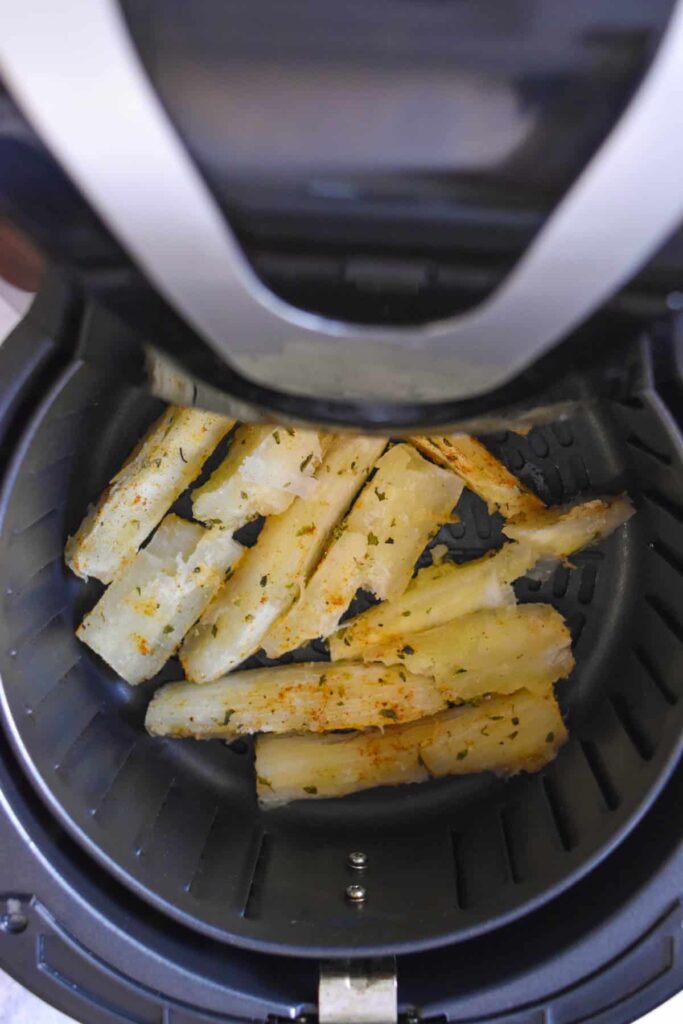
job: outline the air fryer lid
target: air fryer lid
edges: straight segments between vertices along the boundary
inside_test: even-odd
[[[156,682],[131,690],[76,641],[72,630],[96,597],[97,585],[84,585],[65,572],[62,556],[63,541],[159,408],[155,402],[78,362],[68,368],[34,415],[5,478],[0,507],[0,580],[3,596],[0,641],[3,713],[17,754],[37,790],[59,820],[112,874],[164,912],[203,933],[256,949],[310,955],[397,952],[432,947],[489,930],[549,899],[584,874],[630,830],[659,791],[679,753],[682,722],[679,705],[683,630],[675,616],[683,598],[683,455],[674,424],[656,392],[533,432],[525,439],[505,434],[488,439],[515,470],[551,502],[628,488],[638,507],[638,515],[599,550],[578,555],[544,582],[528,580],[518,585],[521,600],[549,600],[569,619],[575,638],[578,669],[559,692],[573,734],[569,744],[544,774],[503,782],[484,775],[366,793],[340,801],[311,801],[263,814],[255,804],[250,746],[152,739],[142,730],[145,709]],[[459,508],[461,522],[441,534],[457,558],[471,558],[500,541],[498,520],[488,518],[479,500],[466,493]],[[355,907],[345,897],[346,886],[359,879],[347,862],[351,850],[367,853],[366,903]],[[172,664],[162,678],[178,677],[179,667]]]

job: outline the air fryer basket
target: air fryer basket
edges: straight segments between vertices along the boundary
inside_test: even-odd
[[[361,794],[341,801],[310,801],[263,814],[255,802],[250,745],[152,739],[143,730],[144,711],[158,681],[131,690],[74,638],[73,629],[99,591],[67,574],[62,557],[63,542],[160,406],[152,399],[83,363],[71,363],[34,414],[6,475],[0,503],[0,665],[3,711],[16,753],[37,790],[62,825],[117,878],[164,912],[205,934],[263,951],[320,956],[425,950],[493,929],[557,895],[607,855],[643,815],[662,787],[680,753],[683,632],[677,613],[683,605],[683,453],[676,426],[655,390],[520,436],[505,434],[486,439],[514,470],[553,504],[579,496],[628,490],[637,505],[637,516],[598,550],[580,554],[545,581],[523,580],[517,588],[521,600],[551,601],[569,621],[573,631],[578,668],[559,693],[573,735],[555,763],[539,775],[503,781],[484,775]],[[461,522],[440,535],[458,560],[475,556],[500,542],[500,522],[487,516],[479,500],[466,493],[459,507]],[[345,888],[354,876],[346,861],[351,849],[367,853],[367,902],[360,908],[345,901]],[[163,679],[179,677],[176,663],[164,670]]]

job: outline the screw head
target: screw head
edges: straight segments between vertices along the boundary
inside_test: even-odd
[[[365,887],[359,884],[351,884],[346,887],[346,896],[352,903],[359,904],[365,902],[367,895],[367,891]]]
[[[28,919],[22,912],[11,912],[3,914],[0,918],[0,928],[4,933],[14,935],[23,933],[28,928]]]
[[[362,870],[366,868],[368,863],[368,857],[363,851],[354,851],[348,854],[348,863],[350,867],[356,870]]]

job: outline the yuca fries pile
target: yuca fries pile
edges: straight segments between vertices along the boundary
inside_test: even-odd
[[[516,604],[512,583],[541,563],[566,560],[571,554],[606,537],[634,512],[627,496],[591,500],[571,507],[547,508],[477,440],[465,435],[411,439],[404,444],[373,437],[341,437],[286,427],[239,425],[232,433],[226,457],[203,485],[192,490],[193,521],[168,512],[177,498],[200,474],[203,464],[235,423],[215,415],[171,406],[146,435],[66,546],[66,562],[80,577],[94,576],[110,585],[78,628],[77,635],[132,685],[151,679],[177,651],[187,679],[158,688],[149,706],[145,725],[156,736],[230,739],[257,733],[255,769],[259,799],[266,806],[304,798],[341,796],[364,788],[488,770],[504,774],[538,770],[555,756],[567,735],[552,686],[574,667],[570,633],[558,612],[545,604]],[[465,564],[434,564],[414,574],[415,562],[438,529],[450,520],[465,485],[505,518],[506,543],[497,551]],[[327,640],[332,661],[233,671],[258,650],[275,659],[316,638]],[[340,626],[358,589],[371,592],[380,603]],[[254,547],[244,548],[232,534],[260,516],[266,518]]]

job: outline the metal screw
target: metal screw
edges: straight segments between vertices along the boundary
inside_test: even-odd
[[[6,912],[0,916],[0,929],[7,934],[19,934],[25,931],[28,926],[28,917],[22,912],[19,900],[13,899],[9,899],[6,904]]]
[[[348,856],[348,863],[350,867],[356,870],[362,870],[366,868],[368,863],[368,857],[364,852],[358,851],[353,851]]]
[[[367,895],[367,891],[365,887],[359,884],[351,884],[346,887],[346,895],[349,900],[354,903],[361,903],[365,902]]]

